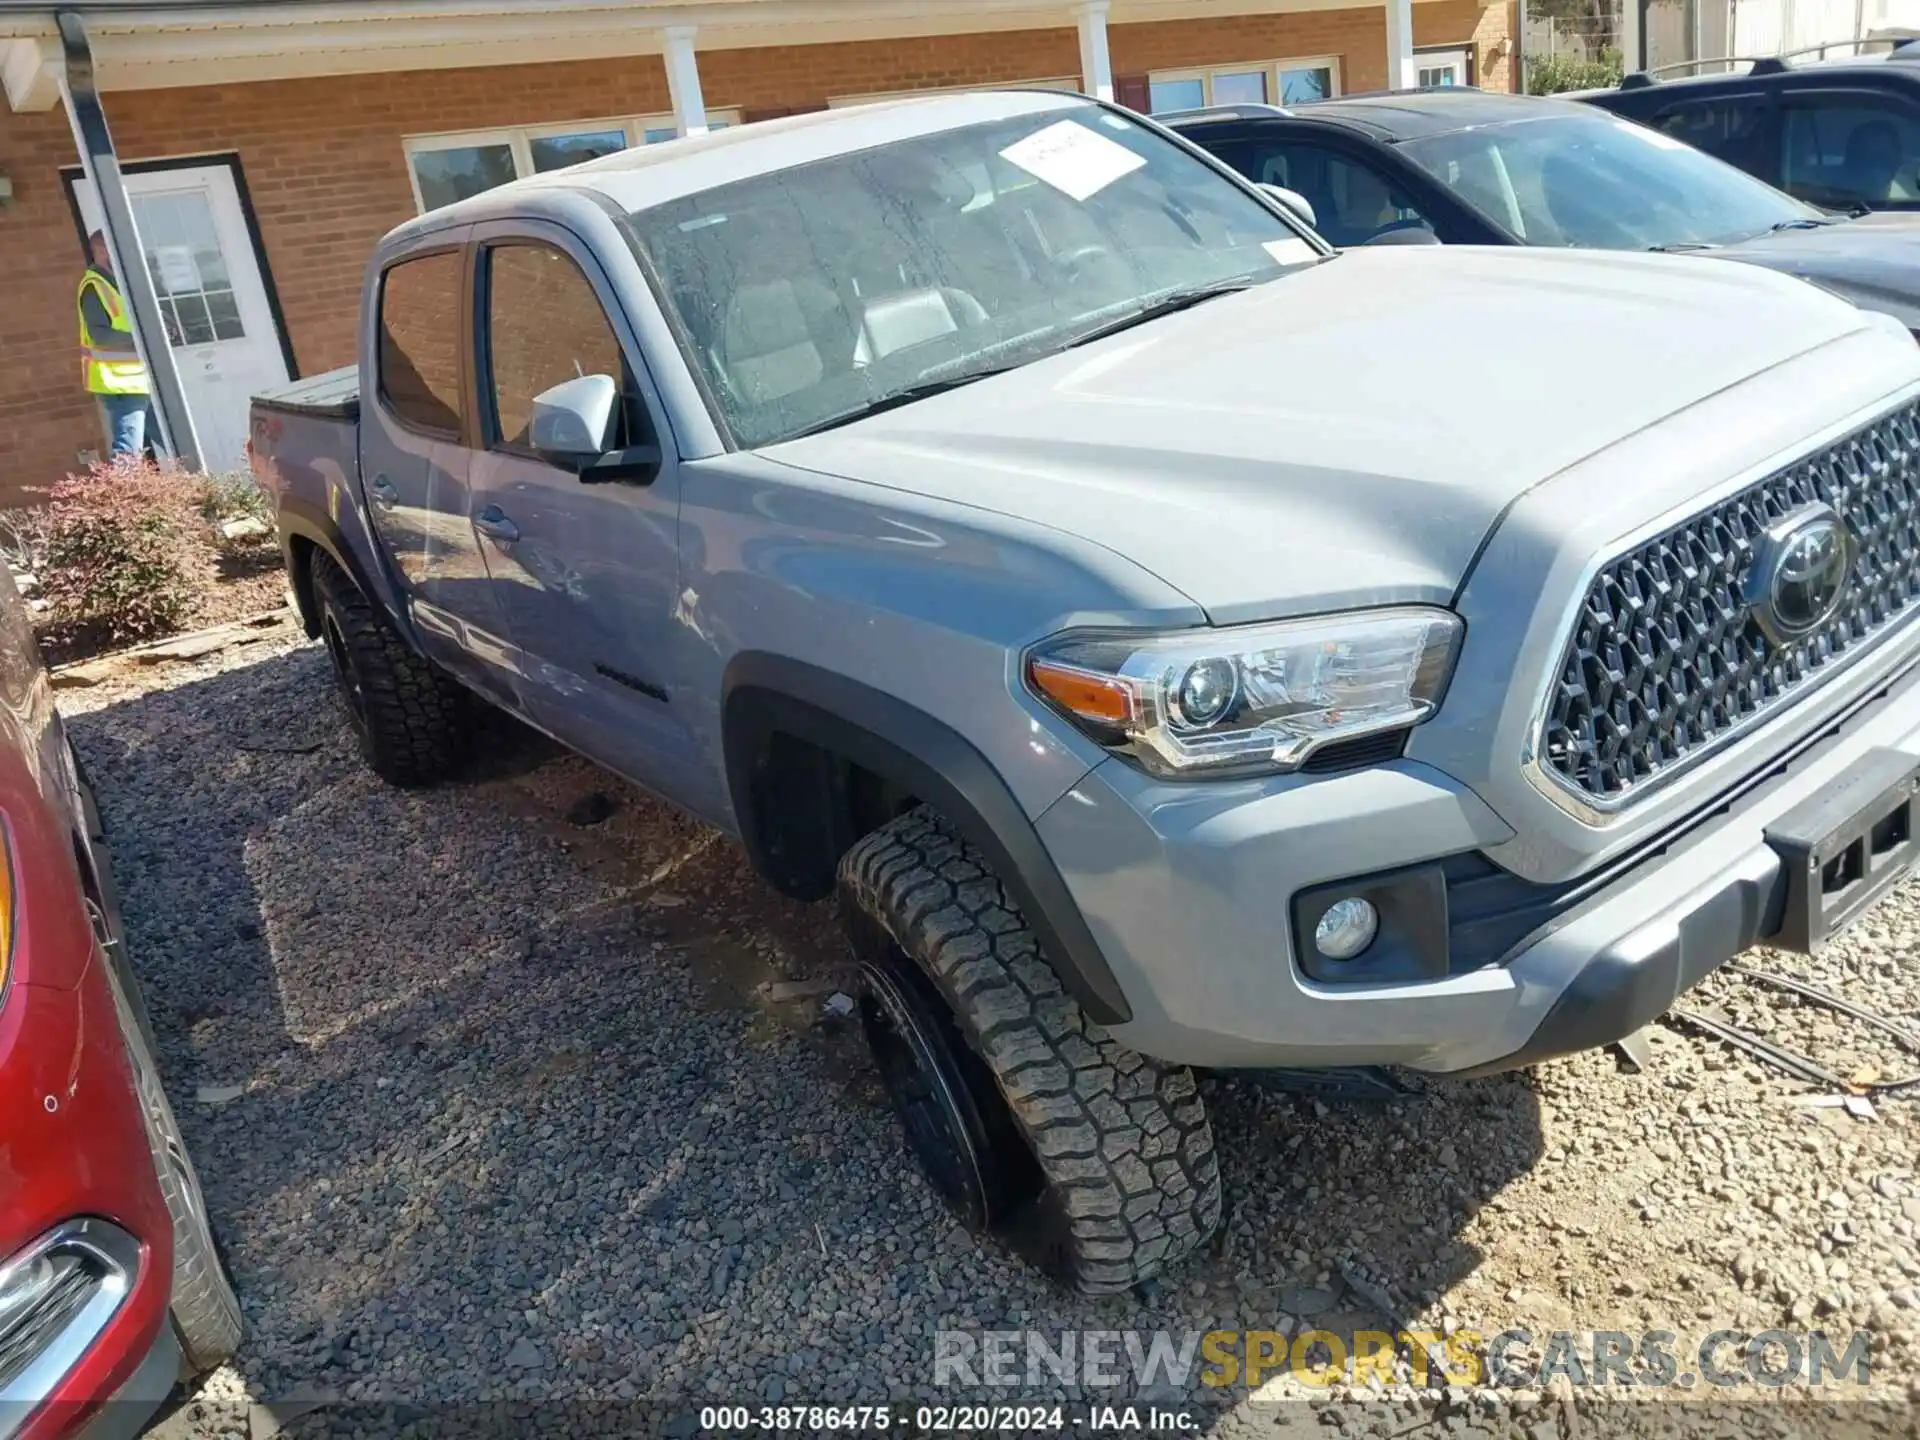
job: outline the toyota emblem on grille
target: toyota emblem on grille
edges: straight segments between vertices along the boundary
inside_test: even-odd
[[[1844,597],[1853,559],[1853,539],[1834,508],[1825,504],[1812,504],[1786,515],[1768,527],[1755,549],[1755,557],[1747,576],[1746,595],[1755,623],[1775,645],[1790,645],[1815,631],[1832,617]]]

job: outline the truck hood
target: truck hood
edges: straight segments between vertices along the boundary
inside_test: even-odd
[[[1810,280],[1864,308],[1890,313],[1910,329],[1920,330],[1920,217],[1909,213],[1882,212],[1812,229],[1779,231],[1705,253],[1761,266]]]
[[[1564,468],[1741,381],[1866,325],[1852,306],[1752,266],[1704,265],[1689,257],[1456,247],[1352,250],[1290,275],[987,380],[762,452],[788,465],[1018,516],[1100,544],[1154,573],[1224,623],[1341,606],[1450,599],[1494,522],[1518,496]],[[1833,417],[1809,415],[1808,434]]]

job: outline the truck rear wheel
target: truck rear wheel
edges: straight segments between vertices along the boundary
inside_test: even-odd
[[[847,852],[838,871],[842,914],[863,969],[862,1021],[882,1079],[912,1148],[937,1192],[970,1228],[1000,1233],[1026,1259],[1085,1293],[1120,1292],[1174,1264],[1202,1245],[1220,1223],[1222,1195],[1211,1131],[1190,1069],[1157,1063],[1122,1046],[1082,1013],[1041,954],[1037,939],[984,859],[935,811],[923,806],[865,836]]]
[[[329,653],[340,695],[364,759],[374,772],[393,785],[407,787],[426,785],[444,777],[459,763],[464,747],[468,702],[462,689],[412,648],[331,557],[316,552],[313,562],[314,592],[321,636]]]

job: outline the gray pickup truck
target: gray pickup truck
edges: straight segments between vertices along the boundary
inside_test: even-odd
[[[759,873],[789,896],[839,899],[866,980],[860,1010],[880,1073],[932,1183],[961,1215],[1086,1291],[1122,1289],[1193,1251],[1219,1222],[1221,1179],[1193,1068],[1394,1066],[1481,1074],[1608,1042],[1647,1023],[1704,974],[1753,943],[1817,947],[1907,870],[1920,758],[1920,349],[1901,327],[1776,273],[1658,256],[1409,246],[1332,253],[1275,197],[1141,117],[1073,95],[1003,91],[821,113],[624,153],[487,192],[393,230],[368,266],[358,366],[259,401],[251,438],[308,632],[325,640],[366,761],[395,784],[429,783],[457,766],[473,705],[495,704],[738,838]]]

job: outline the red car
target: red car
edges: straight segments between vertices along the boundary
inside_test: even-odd
[[[151,1030],[126,957],[105,845],[94,806],[53,704],[49,682],[11,576],[0,564],[0,1440],[136,1434],[182,1378],[217,1365],[234,1351],[241,1330],[240,1309],[209,1229],[202,1192],[159,1079]]]

